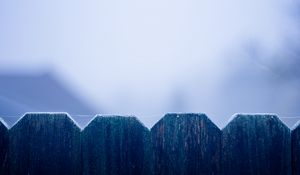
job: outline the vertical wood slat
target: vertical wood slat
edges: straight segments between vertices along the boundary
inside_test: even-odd
[[[299,121],[295,126],[293,130],[292,131],[292,165],[293,175],[300,175],[300,128]]]
[[[80,130],[67,114],[57,114],[45,113],[43,114],[27,114],[18,121],[9,131],[9,171],[10,175],[68,175],[81,175],[81,153]]]
[[[225,175],[241,175],[239,174],[248,175],[291,175],[291,141],[290,130],[281,122],[277,116],[273,115],[243,115],[239,114],[223,129],[222,144],[222,173]]]
[[[221,132],[218,127],[209,120],[205,114],[166,114],[151,130],[151,132],[154,151],[154,174],[165,175],[195,175],[199,174],[208,175],[213,175],[220,174]]]
[[[7,126],[4,121],[0,118],[0,174],[3,175],[7,175],[8,173],[8,161],[7,163],[8,155],[8,130]]]
[[[110,116],[96,116],[82,132],[83,169],[83,175],[142,175],[140,174],[148,175],[152,174],[151,157],[150,131],[145,127],[134,117]]]

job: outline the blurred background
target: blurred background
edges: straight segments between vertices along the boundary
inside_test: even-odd
[[[167,112],[204,112],[221,128],[225,126],[229,118],[235,113],[276,113],[288,126],[292,126],[300,117],[300,0],[228,0],[224,1],[210,0],[90,0],[83,1],[74,0],[27,0],[0,0],[0,115],[10,126],[26,112],[68,112],[83,127],[96,113],[103,114],[135,115],[149,128]]]

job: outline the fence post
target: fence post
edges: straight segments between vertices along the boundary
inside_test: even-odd
[[[297,122],[297,123],[292,131],[292,167],[293,175],[300,175],[300,122]]]
[[[113,116],[96,116],[82,132],[82,141],[83,163],[83,175],[139,175],[143,174],[148,175],[152,173],[152,168],[150,136],[150,131],[139,122],[135,117]]]
[[[216,175],[220,173],[221,136],[221,132],[219,128],[209,120],[205,114],[177,114],[166,114],[159,122],[155,124],[151,130],[153,148],[154,150],[154,174],[165,175],[196,175],[200,174],[211,175]]]
[[[18,121],[9,131],[9,170],[11,175],[77,175],[81,175],[81,157],[80,134],[80,129],[67,114],[37,113],[38,114],[31,113],[33,114],[27,114]]]
[[[8,129],[6,124],[0,117],[0,174],[3,175],[7,175],[8,173],[8,166],[7,162],[8,152]]]
[[[224,175],[290,175],[291,173],[291,141],[290,130],[281,122],[277,116],[273,115],[256,115],[238,114],[233,119],[222,131],[222,171]]]

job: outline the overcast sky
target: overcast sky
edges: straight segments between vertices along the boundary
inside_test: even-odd
[[[239,112],[251,112],[276,113],[283,117],[300,117],[300,70],[300,33],[299,2],[295,0],[176,0],[67,0],[46,0],[42,1],[34,0],[27,1],[19,0],[0,0],[0,72],[37,73],[50,70],[70,88],[96,109],[105,109],[105,113],[116,114],[135,114],[149,127],[167,112],[205,112],[218,126],[223,127],[232,114]]]

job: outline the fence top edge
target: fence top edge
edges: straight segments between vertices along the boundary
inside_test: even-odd
[[[209,122],[216,128],[221,131],[219,127],[204,113],[166,113],[165,115],[152,126],[150,130],[153,130],[159,123],[163,122],[164,119],[168,117],[177,118],[183,117],[194,116],[205,118]]]
[[[180,117],[185,115],[189,115],[202,116],[207,117],[207,115],[205,113],[201,112],[170,112],[166,113],[163,117],[172,115],[176,115]]]
[[[279,123],[289,130],[291,130],[280,118],[276,113],[235,113],[235,114],[231,116],[227,123],[222,129],[223,130],[231,124],[229,123],[235,122],[233,121],[240,117],[259,117],[270,118],[274,118],[279,121]]]
[[[255,116],[266,116],[270,117],[274,116],[272,117],[277,116],[275,117],[279,118],[277,114],[273,113],[237,113],[233,114],[228,120],[228,123],[226,124],[228,124],[235,119],[242,116],[250,116],[248,117]]]
[[[83,126],[81,130],[84,131],[91,123],[100,118],[128,118],[134,120],[135,120],[146,129],[149,131],[149,129],[134,115],[121,115],[105,114],[97,114],[84,126]]]
[[[9,129],[9,125],[0,117],[0,125],[2,125],[7,129]]]
[[[293,131],[300,127],[300,120],[298,120],[291,128],[292,132]]]
[[[12,125],[9,129],[11,129],[22,120],[26,117],[28,116],[37,115],[55,115],[60,116],[60,115],[65,117],[69,119],[71,122],[72,123],[80,130],[82,129],[78,123],[68,114],[70,113],[64,112],[27,112],[23,114],[22,117],[21,117],[14,123]]]
[[[149,128],[145,126],[143,122],[141,122],[139,118],[138,118],[134,115],[123,115],[103,114],[97,114],[85,125],[81,127],[73,118],[69,113],[65,112],[26,112],[15,122],[11,125],[8,125],[0,116],[0,121],[7,129],[11,129],[12,128],[21,120],[27,115],[47,114],[49,115],[53,114],[58,115],[64,115],[68,117],[80,130],[84,130],[96,117],[114,117],[118,116],[123,117],[132,117],[136,119],[139,123],[149,130],[150,130],[156,126],[165,116],[172,115],[176,115],[180,116],[185,115],[200,115],[204,116],[208,119],[215,125],[215,123],[204,113],[187,113],[173,112],[167,113],[160,119],[151,127]],[[288,127],[281,119],[277,114],[273,113],[235,113],[235,114],[231,116],[226,125],[221,128],[220,129],[217,125],[215,126],[221,130],[225,129],[231,122],[233,120],[239,116],[271,116],[275,117],[287,128],[292,131],[299,127],[300,127],[300,120],[292,127]]]

